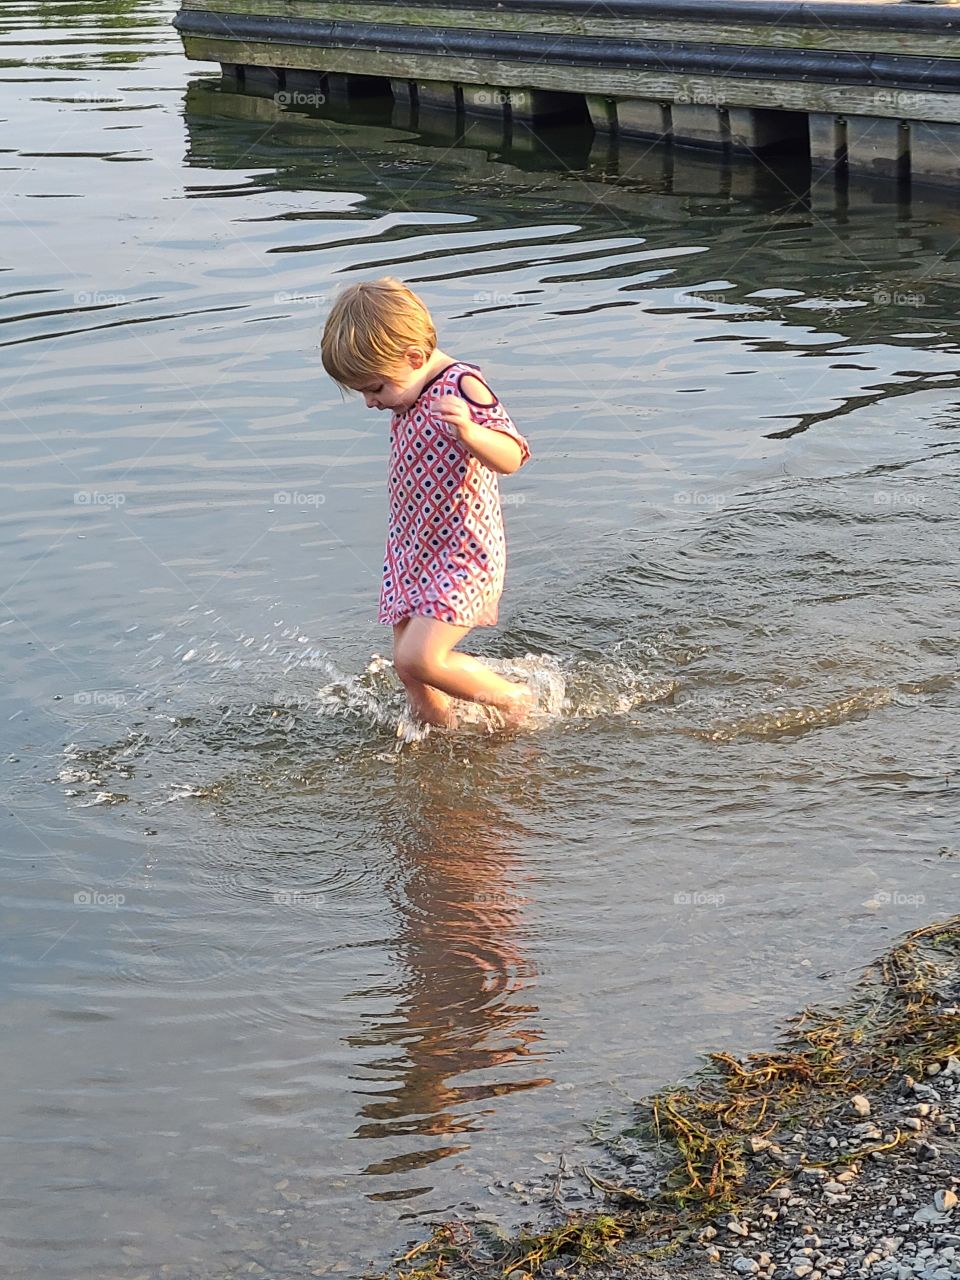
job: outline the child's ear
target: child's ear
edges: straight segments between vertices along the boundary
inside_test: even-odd
[[[417,371],[423,367],[427,360],[427,356],[423,349],[416,346],[409,346],[405,352],[405,356],[409,365],[413,370]]]

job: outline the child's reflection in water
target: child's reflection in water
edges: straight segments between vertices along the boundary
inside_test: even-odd
[[[361,1108],[357,1138],[397,1139],[404,1136],[465,1134],[482,1129],[483,1101],[553,1082],[529,1069],[543,1054],[526,1061],[543,1034],[533,1023],[538,1007],[518,997],[537,977],[533,963],[523,954],[524,926],[523,870],[517,847],[522,830],[505,819],[490,787],[482,785],[483,767],[464,770],[460,759],[448,767],[437,757],[400,765],[392,837],[405,881],[397,877],[396,904],[400,921],[396,950],[406,975],[390,995],[398,999],[396,1009],[349,1042],[358,1047],[383,1046],[384,1054],[368,1064],[366,1079],[384,1083]],[[364,1172],[385,1175],[422,1167],[468,1148],[468,1142],[450,1142],[405,1151],[369,1164]],[[469,1082],[458,1083],[469,1073],[475,1073]]]

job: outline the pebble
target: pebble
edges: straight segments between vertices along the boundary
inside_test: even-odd
[[[941,1095],[936,1089],[929,1085],[915,1083],[913,1087],[913,1091],[915,1095],[922,1100],[934,1102],[941,1102]]]
[[[932,1204],[923,1206],[914,1213],[913,1218],[914,1223],[921,1225],[932,1225],[945,1223],[949,1220],[946,1215],[940,1214]],[[920,1256],[923,1256],[922,1250]]]
[[[853,1126],[851,1132],[858,1137],[868,1139],[878,1139],[882,1137],[882,1132],[873,1121],[869,1121]]]
[[[728,1212],[699,1231],[695,1274],[704,1278],[720,1274],[711,1268],[718,1263],[725,1273],[762,1280],[960,1280],[960,1180],[955,1133],[960,1121],[960,1054],[923,1065],[917,1079],[905,1076],[898,1096],[896,1086],[878,1086],[871,1097],[855,1093],[799,1134],[770,1131],[768,1138],[743,1137],[743,1153],[758,1158],[749,1162],[752,1189],[760,1202],[747,1218]],[[766,1191],[763,1181],[777,1177],[791,1180]],[[871,1150],[880,1140],[891,1147],[886,1153]],[[892,1142],[899,1129],[901,1143]]]

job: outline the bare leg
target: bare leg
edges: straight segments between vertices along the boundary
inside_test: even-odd
[[[399,676],[406,689],[410,709],[415,719],[423,724],[443,726],[452,726],[456,720],[452,697],[406,674],[399,659],[400,640],[410,621],[409,617],[394,626],[394,662]]]
[[[451,727],[456,724],[456,713],[453,706],[453,700],[442,692],[422,682],[408,680],[404,681],[411,711],[417,721],[423,724]]]
[[[407,620],[401,633],[395,637],[395,661],[400,678],[407,684],[408,680],[445,695],[496,707],[502,712],[508,724],[516,724],[524,719],[534,699],[527,685],[505,679],[477,659],[455,651],[454,646],[466,637],[471,628],[454,626],[431,618],[416,616]]]

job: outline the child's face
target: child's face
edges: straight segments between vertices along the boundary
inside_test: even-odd
[[[362,383],[353,388],[363,394],[366,407],[381,410],[401,411],[410,407],[415,401],[423,381],[423,370],[427,357],[423,351],[417,348],[410,348],[405,352],[402,364],[387,375],[371,375]]]

